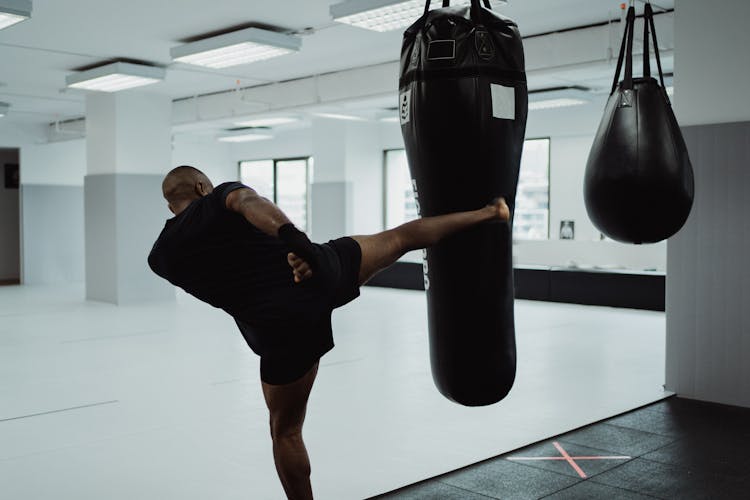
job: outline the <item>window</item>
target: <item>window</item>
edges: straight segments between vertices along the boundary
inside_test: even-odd
[[[516,199],[513,232],[513,239],[532,240],[549,239],[549,173],[550,139],[544,139],[531,139],[524,142]]]
[[[516,200],[513,233],[514,239],[547,239],[549,235],[549,161],[550,139],[528,139],[524,144]],[[385,212],[384,216],[385,228],[391,228],[417,218],[417,212],[405,150],[400,149],[385,151]]]
[[[240,178],[242,183],[254,189],[260,195],[274,202],[301,231],[308,231],[308,191],[310,158],[298,158],[296,159],[263,160],[239,162]]]
[[[385,208],[385,228],[389,229],[418,218],[418,212],[405,150],[404,149],[385,151],[385,187],[386,191]]]

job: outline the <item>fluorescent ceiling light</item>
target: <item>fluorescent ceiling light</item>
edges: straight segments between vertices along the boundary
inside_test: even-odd
[[[247,142],[265,140],[272,139],[274,136],[267,134],[261,134],[255,133],[248,131],[238,131],[238,132],[218,137],[217,140],[221,142],[237,143],[242,142]]]
[[[674,99],[674,87],[670,85],[666,87],[666,91],[671,100],[673,97]]]
[[[10,106],[8,103],[0,102],[0,117],[3,117],[8,113]]]
[[[299,119],[294,117],[269,117],[267,118],[260,118],[236,123],[237,126],[242,127],[271,127],[289,124],[294,123],[299,121]]]
[[[302,43],[299,37],[256,28],[249,28],[185,44],[171,49],[171,56],[175,61],[217,69],[260,61],[299,51]]]
[[[396,123],[400,122],[400,117],[396,115],[397,116],[387,116],[380,118],[380,121],[383,122]]]
[[[166,72],[163,68],[137,64],[117,62],[66,76],[67,87],[89,90],[107,92],[115,92],[156,83],[164,79]]]
[[[30,18],[32,9],[32,2],[29,0],[0,0],[0,29],[8,27]]]
[[[549,99],[532,102],[529,103],[529,110],[540,110],[567,107],[586,104],[588,101],[580,99],[568,98],[557,98],[555,99]]]
[[[407,27],[424,14],[424,0],[348,0],[330,7],[330,13],[335,21],[376,31],[383,32]],[[452,0],[451,5],[460,6],[469,5],[471,0]],[[492,0],[490,5],[494,8],[507,3],[507,0]],[[436,8],[442,6],[442,2],[438,0],[433,0],[432,4]]]
[[[529,92],[529,110],[542,110],[567,107],[588,104],[591,99],[591,93],[589,88],[581,86],[568,86],[533,90]]]
[[[357,121],[367,121],[366,119],[361,117],[349,115],[342,114],[328,113],[314,113],[315,117],[316,116],[327,118],[340,120]]]

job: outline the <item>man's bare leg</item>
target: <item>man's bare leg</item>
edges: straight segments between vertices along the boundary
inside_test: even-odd
[[[362,252],[362,260],[360,268],[359,281],[360,285],[364,284],[378,272],[396,262],[401,256],[410,251],[429,247],[437,243],[445,237],[477,224],[494,220],[501,221],[508,221],[510,217],[509,209],[503,198],[498,198],[489,205],[477,210],[422,218],[404,224],[397,227],[377,234],[352,236],[360,245]]]
[[[309,500],[313,498],[310,480],[311,469],[309,457],[302,436],[302,429],[305,417],[307,401],[317,373],[318,363],[316,363],[310,371],[299,380],[285,385],[273,385],[262,383],[263,392],[269,411],[274,460],[279,477],[288,498],[292,500]]]

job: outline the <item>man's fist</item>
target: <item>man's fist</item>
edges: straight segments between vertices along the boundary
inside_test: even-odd
[[[312,277],[312,270],[307,262],[295,254],[290,252],[287,256],[288,263],[292,267],[294,275],[294,280],[296,284]]]

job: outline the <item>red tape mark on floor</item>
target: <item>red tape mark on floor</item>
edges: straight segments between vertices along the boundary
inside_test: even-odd
[[[554,442],[553,444],[565,459],[571,466],[577,472],[581,478],[587,478],[587,476],[584,472],[578,465],[562,447],[558,442]]]
[[[579,456],[571,457],[563,447],[557,442],[552,443],[561,455],[562,456],[550,457],[509,457],[506,459],[513,461],[526,461],[549,460],[565,460],[572,467],[581,478],[586,479],[587,475],[576,462],[576,460],[628,460],[632,458],[629,456]]]

